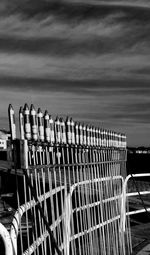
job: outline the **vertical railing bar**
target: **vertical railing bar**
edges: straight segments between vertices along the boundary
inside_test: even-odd
[[[88,185],[84,185],[83,187],[84,199],[85,205],[88,204],[89,204],[89,199],[88,201],[89,195],[87,192],[88,188]],[[87,254],[91,254],[92,252],[91,247],[91,243],[88,237],[89,235],[90,234],[86,234],[86,239],[85,237],[86,241],[87,248],[86,251],[87,249]],[[86,217],[84,217],[85,221],[85,228],[88,229],[88,223],[89,223],[88,219],[89,219],[88,215],[88,211],[86,209],[85,214]],[[83,179],[86,180],[87,180],[87,169],[85,168],[85,164],[83,164],[83,177],[84,175]],[[82,151],[81,158],[83,163],[85,163],[85,150],[83,146]],[[89,214],[90,216],[90,212],[89,210]]]
[[[92,247],[93,245],[93,253],[95,253],[95,248],[96,250],[96,254],[97,252],[98,242],[98,238],[96,234],[97,229],[96,231],[95,229],[92,234],[93,238],[93,242]],[[91,182],[90,187],[90,205],[93,201],[94,203],[93,199],[95,195],[95,189],[94,182]],[[91,214],[92,218],[92,225],[95,226],[96,224],[96,216],[95,205],[94,205],[91,211],[92,215]],[[94,151],[94,144],[93,144],[89,151],[89,161],[94,163],[94,159],[93,155]],[[94,164],[90,166],[90,177],[89,179],[93,180],[94,178],[95,167]],[[93,134],[91,134],[91,138],[93,138]]]
[[[103,251],[101,251],[105,254],[103,255],[106,255],[106,248],[105,237],[104,228],[102,225],[102,238],[103,236],[102,241]],[[102,201],[102,184],[103,183],[99,182],[99,200]],[[103,215],[103,205],[101,202],[100,207],[100,213],[102,222],[104,222]],[[96,159],[97,161],[97,157],[99,162],[101,154],[100,152],[102,151],[99,149],[98,148],[96,155],[97,155]],[[98,172],[97,170],[99,180],[100,178],[100,172],[102,165],[99,165],[98,168]],[[101,235],[101,230],[100,232],[100,237]]]

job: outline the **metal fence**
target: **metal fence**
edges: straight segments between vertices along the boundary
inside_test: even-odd
[[[16,139],[16,128],[13,108],[9,105],[9,112],[10,126],[12,142],[11,146],[13,153],[11,158],[14,166],[16,177],[16,184],[18,207],[11,226],[10,234],[12,242],[14,254],[63,254],[67,255],[72,254],[86,254],[123,255],[131,254],[131,239],[129,221],[124,220],[124,210],[126,210],[123,188],[126,174],[126,139],[125,135],[89,126],[75,122],[71,118],[67,118],[65,123],[62,118],[58,118],[54,121],[46,110],[44,116],[40,108],[36,111],[32,104],[30,108],[26,105],[20,108],[19,116],[20,124],[20,139]]]

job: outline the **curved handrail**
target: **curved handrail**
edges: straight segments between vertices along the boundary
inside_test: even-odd
[[[19,207],[14,216],[13,219],[10,230],[10,236],[11,238],[14,251],[14,255],[17,255],[17,239],[19,228],[19,227],[21,220],[22,215],[27,211],[36,205],[38,203],[34,200],[30,200],[32,201],[26,203]],[[62,187],[58,187],[44,194],[39,197],[39,202],[41,202],[58,192],[62,189],[64,189],[64,186],[60,186]]]
[[[3,225],[4,224],[0,223],[0,236],[1,236],[4,243],[5,251],[5,255],[13,255],[13,251],[12,244],[9,232],[7,230]]]
[[[141,173],[139,174],[131,174],[126,177],[124,181],[123,188],[122,207],[121,205],[121,216],[120,229],[121,227],[122,231],[125,231],[126,217],[128,215],[134,214],[135,213],[126,212],[126,199],[129,195],[130,193],[126,193],[127,185],[128,182],[130,178],[134,177],[135,178],[146,177],[150,177],[150,173]],[[141,209],[143,210],[138,210],[137,213],[140,213],[145,211],[145,209]],[[130,194],[133,195],[135,195],[139,193],[135,192]],[[145,194],[145,192],[140,192],[140,194]],[[147,195],[149,192],[150,191],[147,191]]]

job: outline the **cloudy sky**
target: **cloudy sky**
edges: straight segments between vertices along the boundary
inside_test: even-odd
[[[8,128],[7,107],[11,102],[18,116],[19,107],[26,102],[29,104],[33,103],[37,107],[41,107],[43,111],[47,109],[54,117],[58,114],[63,116],[70,115],[76,120],[82,121],[86,123],[92,123],[98,126],[126,133],[128,138],[128,145],[150,145],[150,0],[107,0],[103,1],[99,0],[10,0],[0,0],[0,128]]]

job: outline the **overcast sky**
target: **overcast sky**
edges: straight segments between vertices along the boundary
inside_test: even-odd
[[[46,109],[55,117],[56,115],[63,116],[70,115],[76,120],[94,124],[98,126],[126,133],[128,138],[128,145],[150,145],[150,0],[120,0],[116,1],[110,0],[70,0],[66,1],[30,0],[0,0],[0,128],[8,128],[8,121],[7,112],[8,104],[12,103],[17,115],[20,106],[26,102],[29,104],[33,103],[37,107],[41,107],[43,111]]]

